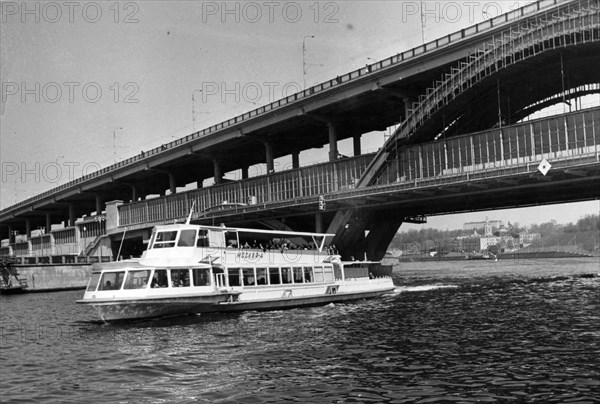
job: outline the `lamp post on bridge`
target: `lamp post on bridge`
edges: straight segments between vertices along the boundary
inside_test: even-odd
[[[307,75],[306,68],[305,56],[306,50],[306,39],[311,38],[315,38],[315,36],[313,35],[303,36],[302,56],[303,66],[303,88],[305,91],[306,87],[306,73]]]
[[[114,163],[118,162],[117,161],[116,142],[116,134],[117,130],[123,130],[123,127],[115,127],[113,131],[113,153]]]

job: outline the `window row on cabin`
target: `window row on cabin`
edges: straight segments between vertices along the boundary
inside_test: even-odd
[[[127,271],[127,278],[125,271],[111,272],[104,272],[100,280],[100,273],[93,273],[87,291],[95,291],[97,286],[97,291],[127,289],[142,289],[147,287],[150,280],[150,288],[182,287],[197,286],[210,286],[210,268],[194,268],[192,269],[170,269],[170,283],[167,269],[141,270],[135,270]]]
[[[263,268],[229,268],[227,278],[228,282],[228,286],[253,286],[268,285],[291,284],[297,284],[319,282],[329,282],[334,280],[333,269],[331,266],[318,266],[314,267],[279,267]]]
[[[190,269],[172,269],[136,270],[124,271],[97,273],[93,273],[87,291],[98,291],[126,289],[142,289],[147,287],[150,280],[150,288],[205,286],[211,286],[210,268],[194,268]],[[318,266],[314,267],[250,268],[228,268],[227,273],[227,286],[251,286],[329,282],[334,280],[333,268],[329,266]],[[224,270],[215,268],[215,276],[225,278]]]

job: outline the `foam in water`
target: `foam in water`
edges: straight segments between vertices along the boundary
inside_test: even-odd
[[[397,287],[394,291],[394,293],[411,292],[417,292],[435,290],[439,289],[454,288],[458,288],[458,285],[442,285],[437,284],[433,285],[426,285],[406,287]]]

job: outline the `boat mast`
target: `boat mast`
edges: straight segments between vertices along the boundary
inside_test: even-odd
[[[190,211],[186,220],[185,224],[188,225],[190,224],[191,218],[194,210],[195,202],[197,201],[193,201]]]

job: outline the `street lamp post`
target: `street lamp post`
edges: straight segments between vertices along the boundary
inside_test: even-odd
[[[122,127],[118,127],[113,129],[113,155],[115,164],[117,162],[116,143],[116,131],[119,130],[123,130],[123,128]]]
[[[306,73],[307,75],[306,68],[305,56],[306,50],[306,39],[311,38],[315,38],[315,36],[313,35],[303,36],[302,58],[303,56],[303,83],[304,87],[303,88],[305,91],[306,87]]]

